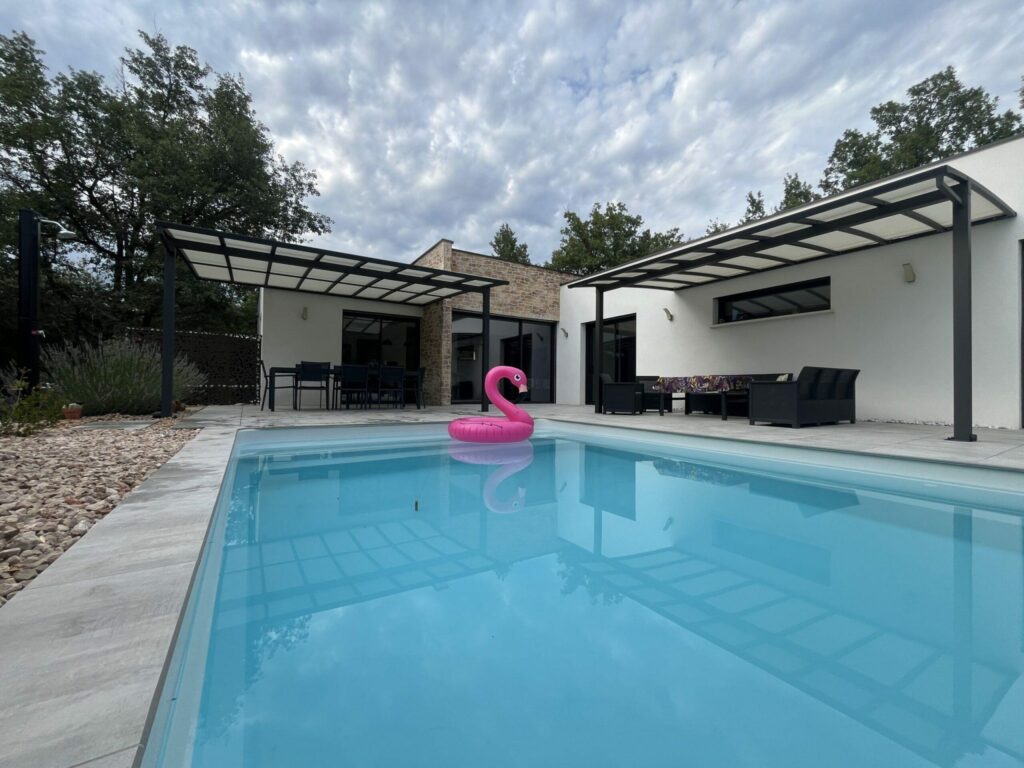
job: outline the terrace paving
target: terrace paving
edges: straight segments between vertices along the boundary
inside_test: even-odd
[[[153,695],[159,686],[169,648],[193,574],[237,430],[245,428],[444,422],[455,416],[479,413],[475,407],[382,410],[262,412],[255,406],[210,406],[178,421],[182,426],[202,431],[0,611],[0,688],[4,693],[4,706],[0,713],[0,768],[128,768],[137,759]],[[745,420],[679,414],[601,415],[584,406],[540,405],[527,407],[538,418],[797,447],[925,460],[1024,471],[1024,431],[979,429],[977,444],[945,442],[950,427],[867,422],[796,430],[748,425]]]
[[[945,440],[952,432],[951,426],[860,421],[855,424],[828,425],[795,429],[762,425],[751,426],[744,418],[733,418],[723,422],[719,416],[673,412],[660,417],[655,411],[637,415],[616,415],[596,414],[591,406],[553,405],[528,405],[527,410],[537,418],[561,421],[665,432],[675,434],[858,453],[1001,468],[1024,470],[1024,430],[977,428],[978,441],[971,444]],[[183,425],[196,426],[234,422],[241,428],[251,428],[354,424],[447,421],[455,415],[480,415],[477,406],[455,406],[447,408],[321,411],[317,410],[292,410],[262,411],[256,406],[215,406],[206,408],[183,421]]]

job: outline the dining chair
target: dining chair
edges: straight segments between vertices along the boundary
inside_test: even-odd
[[[303,390],[312,390],[320,392],[320,406],[323,407],[324,399],[328,395],[330,371],[330,362],[317,362],[301,361],[298,366],[295,387],[293,393],[293,409],[301,410],[301,395]]]
[[[421,367],[413,371],[406,371],[404,379],[403,403],[408,394],[413,394],[417,409],[423,408],[423,387],[425,375],[425,368]]]
[[[405,369],[397,366],[381,366],[378,382],[378,405],[383,404],[385,400],[393,407],[404,406],[405,376]]]
[[[268,394],[271,388],[278,389],[294,389],[295,385],[295,374],[285,374],[279,373],[275,376],[275,382],[272,387],[268,370],[263,359],[260,359],[260,364],[263,380],[263,391],[261,401],[261,411],[264,410]],[[281,377],[287,380],[285,384],[277,384],[276,379]]]
[[[365,408],[369,405],[369,369],[367,365],[349,364],[343,364],[334,368],[333,388],[332,392],[333,398],[332,407],[339,408],[341,400],[344,397],[346,410],[350,408],[354,396],[358,406]]]

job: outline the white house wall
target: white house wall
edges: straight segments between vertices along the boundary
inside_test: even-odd
[[[863,419],[951,423],[952,415],[952,278],[951,235],[942,234],[677,292],[625,288],[604,294],[604,316],[637,315],[637,373],[641,375],[796,372],[804,365],[858,368],[858,417]],[[1024,233],[1024,216],[973,228],[974,418],[977,425],[1021,428],[1021,244]],[[831,276],[832,310],[828,313],[785,317],[718,327],[712,324],[715,297],[827,276]],[[562,287],[560,324],[570,336],[559,338],[557,398],[560,403],[583,403],[583,324],[594,319],[595,289]],[[978,181],[1016,210],[1024,213],[1024,140],[1017,139],[949,162]],[[915,283],[904,283],[902,263],[911,263],[917,275]],[[670,323],[662,308],[675,315]]]
[[[267,366],[291,366],[302,360],[325,361],[338,365],[341,361],[343,316],[345,311],[413,317],[422,317],[422,308],[383,302],[271,289],[261,289],[259,331],[262,336],[262,354]]]

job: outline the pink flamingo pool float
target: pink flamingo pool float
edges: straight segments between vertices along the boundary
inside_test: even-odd
[[[488,397],[506,417],[471,417],[456,419],[448,425],[449,435],[456,440],[481,443],[508,443],[526,440],[532,435],[534,428],[534,421],[526,412],[510,402],[499,393],[498,384],[502,379],[509,379],[518,389],[520,393],[528,391],[526,374],[522,370],[509,366],[496,366],[489,371],[485,377],[484,388]]]

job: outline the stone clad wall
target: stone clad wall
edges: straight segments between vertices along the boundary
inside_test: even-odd
[[[571,275],[537,266],[523,265],[505,261],[489,256],[453,249],[450,270],[498,279],[507,280],[509,285],[492,289],[490,312],[495,315],[506,315],[519,318],[539,319],[555,321],[559,320],[559,292],[562,285],[575,278]],[[478,312],[482,310],[482,298],[480,294],[467,294],[452,298],[451,302],[453,309]]]
[[[444,300],[424,306],[420,332],[421,342],[420,365],[426,369],[424,384],[424,400],[427,405],[450,405],[451,355],[451,309],[449,300]],[[452,242],[448,240],[440,240],[413,263],[432,268],[451,270]]]
[[[555,321],[559,320],[559,293],[561,285],[571,280],[573,276],[540,267],[511,263],[489,256],[454,249],[452,241],[441,239],[414,262],[423,266],[506,280],[510,283],[492,290],[490,310],[492,314],[528,319]],[[482,312],[482,296],[474,292],[424,306],[421,328],[421,364],[427,371],[424,386],[424,395],[427,405],[451,405],[451,361],[452,355],[451,332],[453,310]]]

